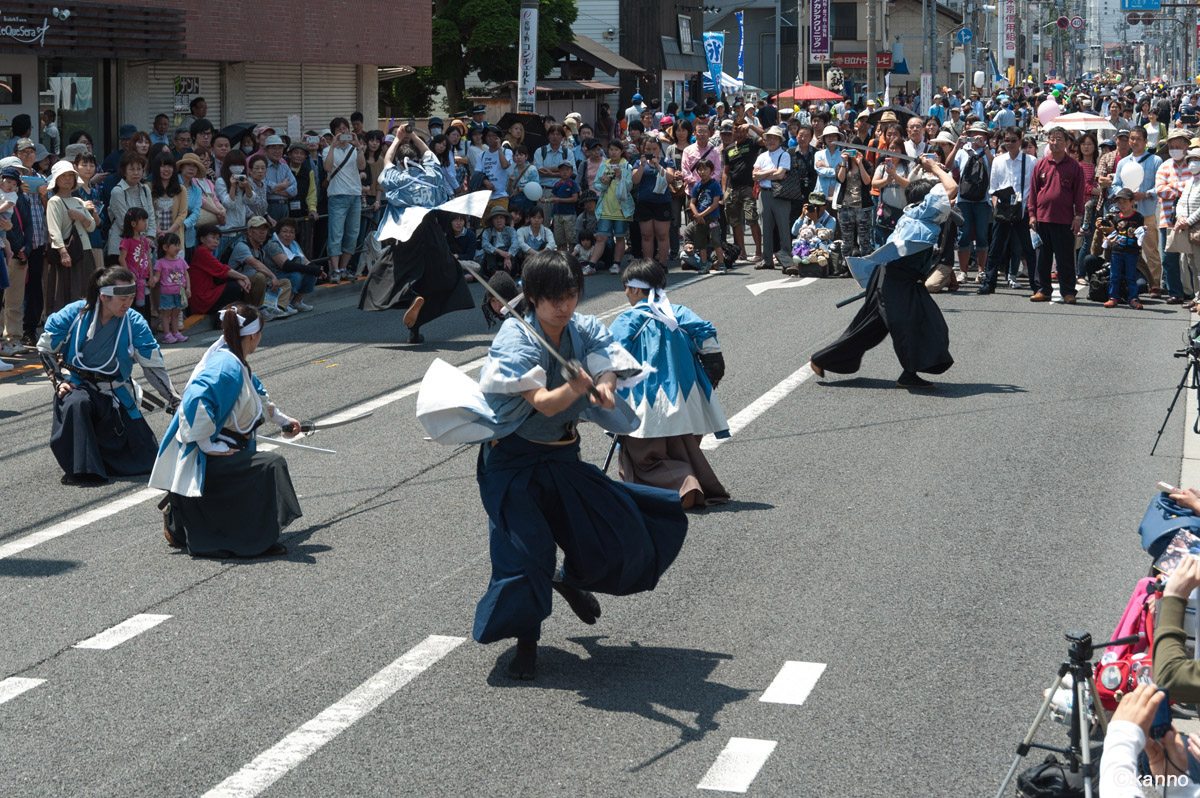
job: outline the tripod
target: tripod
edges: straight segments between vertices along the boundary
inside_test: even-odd
[[[1093,679],[1091,660],[1095,648],[1089,633],[1080,631],[1067,631],[1068,659],[1060,666],[1057,675],[1026,736],[1018,747],[1016,757],[995,798],[1002,798],[1014,776],[1021,761],[1032,747],[1065,755],[1068,759],[1069,770],[1073,773],[1082,772],[1085,797],[1093,798],[1092,779],[1098,772],[1098,763],[1093,763],[1088,725],[1085,721],[1086,700],[1090,696],[1101,731],[1107,732],[1107,719]],[[1032,741],[1050,706],[1057,691],[1068,672],[1073,678],[1073,698],[1068,747],[1064,749],[1039,744]],[[1102,643],[1101,648],[1132,643],[1143,638],[1139,634]]]
[[[1191,376],[1191,382],[1189,387],[1197,391],[1200,395],[1200,366],[1191,347],[1187,349],[1178,351],[1173,356],[1177,358],[1187,358],[1187,366],[1168,409],[1162,425],[1158,431],[1155,442],[1150,453],[1153,456],[1175,406],[1183,389],[1188,385],[1188,377]]]

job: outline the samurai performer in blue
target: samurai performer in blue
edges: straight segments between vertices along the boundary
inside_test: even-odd
[[[954,364],[949,349],[949,331],[942,313],[923,285],[933,267],[943,223],[950,217],[958,186],[940,163],[930,156],[920,156],[921,167],[938,178],[912,181],[906,189],[907,206],[885,245],[866,258],[850,260],[851,269],[858,274],[873,269],[867,281],[863,306],[839,339],[811,356],[810,367],[819,378],[827,371],[846,374],[859,371],[864,353],[879,344],[889,335],[903,371],[896,384],[905,388],[930,388],[935,385],[919,376],[918,372],[942,374]]]
[[[385,203],[376,239],[388,248],[370,269],[360,297],[359,308],[366,310],[404,309],[403,323],[409,328],[408,344],[422,344],[421,326],[449,312],[474,308],[474,302],[467,286],[462,268],[451,250],[436,208],[448,203],[464,206],[458,212],[468,212],[470,200],[452,201],[454,190],[436,157],[422,140],[405,127],[399,129],[385,156],[385,166],[379,177]]]
[[[229,557],[275,556],[287,553],[286,547],[278,541],[284,527],[302,515],[285,459],[276,453],[256,450],[256,429],[268,420],[282,428],[287,438],[300,433],[300,424],[277,409],[247,361],[262,341],[262,318],[253,306],[238,302],[219,311],[222,334],[196,365],[184,390],[181,407],[164,435],[149,485],[169,492],[159,506],[164,512],[164,536],[171,547],[186,548],[194,556]]]
[[[729,496],[699,448],[704,434],[729,437],[728,424],[714,389],[724,373],[724,361],[714,326],[685,306],[671,304],[665,292],[667,274],[654,259],[633,260],[622,273],[626,296],[632,307],[612,322],[611,335],[638,360],[654,368],[645,380],[618,393],[632,405],[640,421],[637,431],[617,438],[620,446],[619,472],[622,480],[678,491],[684,509],[727,503]]]
[[[507,667],[510,677],[534,679],[541,624],[551,613],[552,590],[558,592],[582,621],[594,625],[601,612],[593,591],[623,596],[652,589],[678,554],[686,537],[687,520],[676,491],[615,482],[593,465],[581,461],[578,423],[582,417],[617,433],[632,432],[638,424],[631,408],[614,394],[619,378],[636,378],[643,370],[598,320],[575,312],[585,282],[580,264],[563,252],[534,253],[525,263],[523,288],[529,309],[526,320],[566,361],[582,360],[580,372],[569,378],[541,343],[513,317],[504,321],[491,347],[477,386],[466,376],[439,359],[426,374],[418,401],[418,418],[434,440],[447,443],[483,441],[477,463],[477,479],[489,522],[492,575],[486,592],[476,608],[473,637],[483,644],[516,637],[516,656]],[[564,564],[556,570],[556,547],[563,550]]]
[[[140,314],[129,312],[136,293],[135,276],[126,268],[114,266],[93,271],[83,300],[73,302],[49,317],[37,346],[46,373],[54,387],[54,407],[50,448],[64,473],[63,484],[106,482],[109,477],[148,474],[153,466],[157,442],[138,405],[165,407],[173,413],[180,400],[172,385],[160,349],[146,320]],[[131,375],[135,360],[162,400],[144,394]],[[69,372],[65,377],[60,369],[63,365]]]

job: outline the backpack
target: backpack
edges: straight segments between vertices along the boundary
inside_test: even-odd
[[[961,177],[958,196],[960,200],[975,202],[986,200],[990,180],[985,153],[979,154],[970,154],[965,168]]]
[[[1042,764],[1031,767],[1020,774],[1017,779],[1017,798],[1082,798],[1085,794],[1083,773],[1071,772],[1066,763],[1060,763],[1055,755],[1049,754]],[[1092,784],[1094,793],[1098,786],[1097,777],[1093,775]]]

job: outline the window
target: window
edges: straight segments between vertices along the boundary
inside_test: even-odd
[[[858,3],[836,2],[831,4],[830,19],[831,36],[834,41],[857,41],[859,37],[857,32],[858,12]]]

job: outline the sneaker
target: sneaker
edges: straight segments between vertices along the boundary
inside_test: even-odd
[[[1019,289],[1020,285],[1019,281],[1015,279],[1011,279],[1007,282],[1010,289]]]
[[[1117,299],[1111,298],[1102,305],[1106,308],[1114,308],[1118,306]]]
[[[19,343],[10,341],[3,344],[0,348],[0,356],[11,356],[22,355],[26,353],[27,349]]]
[[[717,273],[723,275],[728,274],[728,268],[724,265],[720,265],[718,269]]]
[[[1130,301],[1129,305],[1131,309],[1139,310],[1143,309],[1143,305],[1137,300],[1135,299]]]
[[[609,269],[609,274],[619,275],[621,271],[619,264],[613,264]]]
[[[175,332],[167,332],[167,333],[163,335],[162,342],[165,344],[171,344],[176,343]]]
[[[260,317],[265,321],[272,321],[280,317],[278,311],[263,304],[259,309]]]
[[[182,331],[178,331],[175,333],[176,337],[176,342],[179,343],[185,342],[189,340],[189,337],[183,334]]]
[[[597,273],[596,268],[590,264],[583,266],[582,273],[585,276],[592,276]]]
[[[288,305],[280,308],[278,310],[286,316],[296,315],[300,311],[292,305]]]
[[[290,306],[300,312],[310,312],[314,310],[313,306],[310,305],[302,301],[296,301]]]
[[[4,372],[9,371],[16,367],[12,364],[0,359],[0,372]]]

